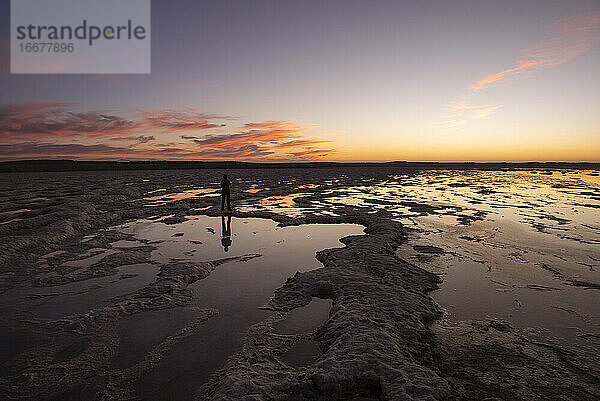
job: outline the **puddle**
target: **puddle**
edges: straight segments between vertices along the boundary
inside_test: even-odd
[[[228,259],[225,263],[220,264],[206,277],[186,286],[195,296],[191,303],[164,310],[150,310],[123,317],[118,323],[119,348],[110,363],[111,369],[133,369],[148,356],[166,350],[164,357],[142,376],[137,388],[142,399],[186,399],[241,346],[244,335],[251,326],[262,321],[274,312],[264,308],[277,289],[296,273],[322,267],[315,257],[316,252],[323,249],[343,246],[339,238],[363,233],[364,227],[353,224],[327,224],[280,227],[272,220],[252,218],[189,216],[186,221],[175,224],[166,224],[157,220],[138,220],[89,235],[86,239],[101,239],[104,234],[115,230],[131,235],[130,239],[111,242],[111,248],[92,248],[83,253],[71,255],[61,249],[44,255],[39,261],[48,272],[40,274],[41,278],[68,272],[80,280],[47,287],[15,288],[0,294],[0,302],[15,313],[43,318],[68,320],[76,314],[83,315],[96,308],[112,305],[117,297],[123,298],[155,282],[161,265],[174,262],[197,263]],[[292,311],[280,327],[282,332],[311,332],[322,325],[328,316],[332,301],[315,298],[309,305]],[[292,365],[308,363],[317,356],[315,345],[300,341],[287,357]],[[149,262],[116,266],[117,274],[94,278],[94,270],[104,263],[134,260],[129,255],[149,255]],[[65,338],[62,350],[55,355],[57,362],[74,357],[89,345],[85,342]],[[47,264],[55,257],[66,258],[66,262],[59,265]],[[16,329],[3,333],[8,337],[20,331]],[[217,310],[218,315],[207,314],[206,310]],[[3,338],[9,343],[17,343],[9,338]]]
[[[145,206],[160,206],[177,201],[191,198],[206,197],[211,197],[220,196],[220,193],[218,189],[210,188],[197,188],[172,193],[162,193],[162,192],[166,190],[162,189],[152,191],[149,194],[161,192],[162,194],[145,197],[144,200],[148,202]]]
[[[580,193],[564,193],[562,187],[585,185],[591,194],[595,194],[597,183],[590,179],[572,181],[572,177],[580,178],[586,175],[581,173],[568,175],[556,172],[539,176],[525,172],[488,173],[478,181],[478,187],[485,183],[494,188],[492,192],[477,195],[488,198],[467,215],[477,216],[477,210],[486,212],[467,224],[433,215],[412,217],[416,230],[411,236],[411,243],[401,246],[397,253],[400,257],[441,276],[443,280],[439,290],[432,292],[433,299],[445,309],[444,319],[449,323],[467,320],[503,319],[518,327],[541,329],[545,336],[557,337],[570,342],[593,341],[589,333],[600,333],[600,298],[594,286],[600,282],[600,251],[592,245],[600,239],[600,212],[595,208],[580,208],[576,206]],[[456,192],[441,199],[464,208],[477,187],[456,186]],[[426,252],[432,247],[444,249],[443,253]],[[449,185],[446,179],[440,179],[435,185]],[[463,209],[455,215],[465,215],[468,211]],[[598,202],[590,197],[586,202]],[[581,280],[583,286],[574,285]]]
[[[122,230],[140,240],[156,242],[152,257],[158,263],[181,260],[201,262],[260,253],[258,258],[233,261],[219,266],[207,277],[190,285],[196,297],[190,308],[215,308],[220,313],[210,319],[183,342],[174,346],[156,371],[151,372],[143,378],[139,388],[141,393],[150,396],[158,387],[164,396],[179,398],[192,391],[238,349],[244,334],[250,326],[263,320],[273,313],[262,308],[287,278],[299,271],[306,271],[323,266],[315,258],[315,253],[322,249],[342,246],[338,239],[350,235],[362,234],[364,227],[351,224],[336,224],[304,225],[280,228],[271,220],[253,218],[215,218],[195,215],[185,222],[173,225],[143,220],[122,226]],[[130,321],[137,329],[126,329],[129,333],[146,330],[152,326],[153,335],[139,340],[142,345],[134,345],[136,336],[128,335],[129,348],[148,349],[168,334],[173,334],[172,316],[165,312],[165,319],[156,319],[156,313],[143,313]],[[331,300],[314,299],[308,306],[298,309],[284,325],[284,330],[314,330],[326,321],[331,305]],[[134,363],[136,358],[122,353],[115,364]]]
[[[137,314],[127,317],[119,322],[119,337],[120,339],[118,353],[111,363],[111,367],[115,369],[122,369],[130,367],[134,365],[139,361],[158,344],[170,335],[178,332],[191,324],[200,314],[196,309],[185,307],[178,307],[172,309],[149,311],[142,314]]]
[[[79,255],[84,257],[83,258],[69,261],[63,263],[63,266],[87,268],[96,263],[99,262],[106,257],[120,252],[119,250],[111,249],[106,249],[98,248],[98,249],[90,249],[86,255]]]
[[[296,308],[289,312],[284,319],[275,323],[273,328],[275,333],[288,335],[305,334],[310,334],[322,326],[327,321],[332,305],[332,300],[328,299],[313,298],[310,303],[302,307]],[[309,365],[315,362],[322,354],[320,347],[318,342],[308,338],[301,338],[296,341],[292,347],[281,355],[282,361],[288,365],[297,368]]]
[[[281,334],[294,334],[311,333],[323,325],[327,321],[332,305],[332,300],[328,299],[313,298],[312,301],[307,305],[294,309],[288,313],[284,320],[277,322],[274,326],[274,332]]]
[[[309,212],[314,212],[317,214],[324,212],[316,208],[307,208],[306,205],[300,205],[294,200],[310,194],[308,193],[294,193],[283,196],[269,196],[247,201],[237,202],[235,206],[237,210],[244,212],[249,212],[265,210],[266,209],[272,212],[285,215],[292,217],[300,217]]]
[[[143,243],[138,241],[124,240],[120,240],[111,243],[112,248],[132,248],[141,246],[146,245]]]
[[[305,193],[297,193],[293,194],[289,194],[284,196],[272,196],[260,199],[259,204],[265,207],[276,207],[291,208],[296,204],[294,200],[296,198],[306,195]]]
[[[289,215],[302,215],[305,211],[335,213],[337,208],[347,205],[387,210],[397,220],[414,230],[409,237],[413,242],[398,249],[399,256],[441,276],[444,280],[439,290],[431,294],[446,311],[445,319],[452,322],[475,319],[498,318],[506,320],[519,327],[542,329],[547,335],[577,342],[583,338],[589,341],[600,337],[600,247],[600,175],[595,171],[565,170],[533,171],[426,171],[415,174],[391,176],[384,180],[362,180],[363,184],[322,191],[319,196],[305,198]],[[286,208],[273,205],[279,213],[286,213]]]
[[[54,319],[76,314],[83,314],[94,308],[103,306],[114,297],[127,294],[142,288],[154,281],[158,270],[157,266],[149,264],[136,264],[119,267],[116,275],[94,278],[86,280],[48,287],[34,288],[25,291],[19,290],[10,290],[0,295],[0,302],[13,305],[15,309],[25,310],[41,317]]]
[[[540,329],[561,340],[594,344],[600,339],[600,250],[600,174],[596,171],[555,170],[527,171],[427,171],[402,175],[391,169],[386,178],[361,172],[350,179],[339,173],[304,175],[293,183],[265,174],[262,180],[236,181],[243,196],[234,202],[238,211],[269,211],[290,216],[343,214],[345,205],[388,211],[393,219],[410,227],[409,242],[398,249],[399,256],[441,276],[443,283],[431,295],[445,311],[444,320],[453,323],[467,320],[502,319],[517,327]],[[105,248],[92,249],[88,254],[65,255],[59,250],[43,256],[36,267],[44,275],[55,271],[89,272],[91,264],[113,261],[143,244],[156,248],[140,257],[150,255],[151,262],[118,267],[118,274],[44,288],[13,288],[0,295],[3,308],[25,318],[59,318],[108,304],[114,296],[131,293],[155,281],[160,264],[176,262],[203,262],[255,254],[261,257],[232,260],[217,267],[209,276],[186,287],[196,295],[193,304],[132,315],[119,322],[118,330],[121,342],[111,366],[115,369],[132,367],[179,332],[188,333],[170,346],[167,355],[143,376],[136,393],[145,399],[186,399],[240,347],[241,339],[250,327],[273,313],[261,308],[288,277],[298,272],[320,267],[314,252],[325,248],[340,246],[339,237],[362,233],[362,227],[351,225],[310,225],[280,228],[271,220],[191,216],[216,199],[218,189],[180,185],[168,175],[137,197],[150,206],[158,206],[155,217],[118,226],[119,230],[132,235],[137,240],[115,241],[109,247],[102,241],[103,231],[86,236],[78,247],[95,240]],[[290,366],[305,367],[321,355],[317,344],[306,338],[327,319],[331,301],[315,299],[307,306],[291,311],[286,319],[276,324],[277,333],[299,336],[298,341],[281,359]],[[61,209],[61,204],[81,196],[72,183],[39,192],[57,205],[46,206],[46,199],[23,199],[3,205],[0,223],[37,229],[42,203],[50,212]],[[34,349],[47,339],[37,337],[16,319],[14,327],[2,328],[2,339],[19,349]],[[56,356],[58,362],[76,355],[87,344],[75,341]],[[217,309],[219,314],[198,325],[202,310]],[[173,225],[159,221],[171,212]],[[137,182],[120,182],[124,185],[139,185],[140,177],[132,176]],[[183,207],[190,216],[179,224]],[[2,348],[3,356],[20,351]],[[286,194],[294,186],[295,194]]]

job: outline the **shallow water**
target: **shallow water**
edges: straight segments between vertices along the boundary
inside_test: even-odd
[[[462,225],[444,215],[417,216],[412,218],[418,231],[407,245],[398,250],[399,255],[416,264],[441,275],[444,281],[440,288],[431,295],[445,308],[445,319],[451,322],[465,320],[493,318],[506,320],[519,327],[536,329],[547,335],[574,342],[594,340],[600,333],[600,295],[598,291],[600,259],[600,187],[597,177],[585,172],[556,172],[542,175],[529,172],[477,173],[463,177],[449,177],[436,181],[436,185],[447,186],[451,182],[468,182],[469,186],[456,188],[448,195],[437,194],[439,202],[466,207],[477,212],[482,211],[481,219]],[[413,249],[415,244],[440,246],[446,253],[426,255]],[[465,213],[464,209],[453,216]]]
[[[441,276],[444,283],[431,295],[446,311],[444,319],[449,322],[493,318],[506,320],[519,327],[538,330],[543,334],[572,342],[595,342],[600,336],[600,175],[597,171],[568,170],[518,171],[428,171],[415,174],[390,175],[386,180],[364,179],[361,185],[335,185],[335,181],[320,184],[334,185],[331,189],[295,193],[242,203],[240,210],[249,211],[264,209],[294,217],[315,214],[341,215],[344,205],[385,210],[412,230],[408,243],[398,250],[399,256]],[[422,253],[413,248],[419,245],[440,247],[443,253]],[[315,190],[314,184],[305,184],[301,190]]]
[[[414,174],[391,175],[385,180],[363,180],[363,185],[353,185],[324,190],[304,197],[300,193],[287,196],[284,202],[269,202],[269,210],[294,217],[309,214],[343,214],[340,208],[346,205],[386,210],[412,230],[408,243],[398,250],[399,256],[441,276],[444,283],[431,295],[446,311],[444,319],[449,322],[493,318],[506,320],[519,327],[539,330],[542,334],[570,341],[597,341],[600,336],[600,188],[600,177],[597,171],[564,170],[525,171],[431,171]],[[440,247],[443,253],[419,252],[412,247],[421,245]],[[243,205],[243,210],[257,210],[256,206]]]
[[[343,246],[338,239],[350,235],[362,234],[364,227],[353,224],[327,224],[280,227],[272,220],[253,218],[191,216],[181,223],[169,224],[155,220],[138,220],[88,235],[81,242],[96,241],[109,232],[123,233],[128,239],[111,242],[108,248],[93,248],[74,254],[60,250],[41,256],[38,262],[44,270],[56,265],[72,273],[92,271],[111,257],[146,247],[152,247],[148,262],[119,266],[115,274],[99,277],[89,277],[59,285],[11,289],[0,295],[3,307],[14,315],[37,319],[64,319],[68,321],[73,317],[112,304],[117,297],[124,297],[156,281],[160,265],[175,262],[207,262],[229,258],[206,277],[189,285],[195,296],[191,304],[162,310],[150,310],[121,318],[118,323],[118,349],[110,364],[110,370],[122,371],[132,368],[172,336],[190,332],[169,349],[169,353],[141,379],[137,390],[144,399],[169,399],[190,398],[195,390],[240,347],[244,335],[251,326],[274,314],[264,308],[275,291],[291,275],[323,266],[315,259],[315,253],[323,249]],[[329,313],[332,301],[316,299],[279,323],[284,333],[299,330],[309,334],[323,324]],[[5,346],[0,349],[1,354],[13,355],[10,348],[17,347],[24,332],[7,328],[1,334]],[[319,355],[314,342],[311,349],[303,348],[284,356],[292,364],[313,360]],[[203,310],[214,309],[219,313],[203,323]],[[79,348],[71,357],[83,351],[88,345],[75,343],[66,348]]]
[[[195,296],[193,304],[133,314],[119,319],[116,329],[115,354],[106,363],[110,374],[136,371],[142,359],[165,347],[150,371],[144,371],[134,393],[146,399],[188,399],[203,381],[240,347],[240,340],[254,324],[279,315],[261,308],[288,277],[299,271],[320,267],[313,253],[328,247],[341,246],[338,238],[362,232],[362,227],[350,225],[324,225],[280,228],[271,220],[232,217],[231,224],[218,218],[192,215],[218,204],[218,192],[208,178],[213,172],[134,172],[115,175],[106,173],[56,174],[23,179],[0,196],[0,231],[8,236],[16,233],[17,245],[30,234],[40,234],[71,224],[77,235],[74,245],[35,249],[22,267],[35,269],[34,280],[12,285],[13,270],[0,274],[5,290],[0,296],[3,313],[0,354],[7,359],[24,356],[24,371],[53,371],[56,363],[68,362],[88,347],[85,342],[71,336],[46,365],[33,369],[28,359],[45,353],[29,352],[51,341],[30,327],[57,327],[92,310],[115,304],[115,299],[146,287],[156,279],[160,265],[175,262],[202,262],[248,256],[219,265],[209,276],[189,286]],[[247,178],[234,180],[233,202],[238,212],[270,212],[293,217],[321,215],[346,216],[348,205],[372,211],[383,210],[408,227],[408,242],[397,249],[398,256],[441,276],[441,288],[431,294],[445,312],[441,326],[472,320],[503,319],[514,325],[566,343],[598,347],[600,320],[599,274],[600,262],[600,180],[597,171],[429,171],[406,174],[391,169],[361,171],[301,169],[295,172],[235,171]],[[292,367],[306,366],[322,355],[311,335],[329,315],[330,301],[315,299],[307,306],[295,309],[272,327],[277,336],[294,339],[292,347],[281,356],[281,362]],[[137,252],[144,262],[131,261],[107,273],[102,267],[121,255]],[[36,280],[56,277],[65,272],[80,280],[37,287],[29,285]],[[76,224],[87,221],[110,229],[90,232]],[[204,322],[206,308],[218,309],[220,313]],[[123,211],[123,198],[132,203],[132,213],[117,214]],[[148,217],[114,227],[134,215]],[[115,197],[105,197],[106,188],[119,192]],[[89,219],[98,215],[108,219]]]
[[[140,220],[117,227],[116,230],[132,235],[139,241],[116,241],[111,246],[127,249],[145,243],[151,243],[154,247],[151,258],[153,263],[120,267],[119,274],[132,274],[127,279],[119,280],[114,276],[103,277],[47,288],[35,289],[19,294],[17,290],[3,294],[3,298],[22,301],[20,307],[49,318],[61,317],[98,307],[118,295],[125,295],[152,282],[158,271],[157,264],[179,261],[203,262],[252,254],[261,255],[251,260],[235,260],[221,265],[207,277],[190,285],[196,297],[192,304],[184,308],[146,312],[123,319],[120,324],[121,345],[119,353],[112,363],[113,368],[123,369],[138,363],[154,346],[194,321],[197,309],[216,308],[220,313],[208,321],[200,331],[183,343],[161,362],[160,374],[148,374],[140,390],[145,397],[153,398],[156,391],[167,397],[195,389],[239,347],[243,335],[250,326],[268,317],[272,312],[262,309],[277,288],[296,272],[309,270],[322,266],[315,258],[316,251],[341,245],[338,238],[362,233],[364,227],[352,224],[322,225],[304,225],[281,228],[272,220],[250,218],[190,216],[185,222],[170,225],[150,220]],[[94,249],[65,264],[84,269],[119,251],[115,249]],[[325,307],[314,311],[315,302],[302,317],[302,324],[319,327],[326,319],[331,304],[323,300]],[[30,298],[36,295],[40,300]]]
[[[376,185],[356,187],[343,190],[333,198],[327,198],[325,202],[380,208],[390,211],[400,221],[414,229],[407,244],[397,250],[400,257],[442,276],[443,280],[439,290],[432,292],[434,298],[445,310],[445,320],[452,322],[498,318],[506,320],[519,327],[540,330],[543,334],[573,341],[596,341],[600,334],[600,181],[596,173],[591,171],[513,172],[431,172],[409,176],[398,176]],[[430,253],[414,250],[417,245],[441,247],[444,253]]]
[[[161,241],[152,255],[159,263],[183,258],[194,261],[205,261],[257,253],[262,256],[246,261],[234,261],[220,266],[207,277],[191,285],[197,299],[189,307],[218,309],[219,314],[209,320],[200,332],[181,344],[161,362],[160,374],[151,374],[142,380],[140,391],[147,397],[156,392],[164,398],[188,395],[216,369],[240,346],[243,335],[250,326],[268,317],[272,312],[262,309],[274,292],[286,279],[297,271],[305,271],[322,266],[315,258],[315,252],[322,249],[342,246],[338,239],[345,236],[362,233],[363,227],[349,224],[327,225],[304,225],[280,228],[272,220],[247,218],[214,218],[196,215],[186,222],[170,226],[161,223],[141,221],[123,226],[123,230],[145,240]],[[129,331],[144,337],[141,341],[148,343],[147,332],[158,341],[161,336],[152,334],[155,330],[164,331],[178,311],[165,311],[161,320],[156,313],[145,314],[128,323]],[[322,314],[305,315],[306,325],[312,319],[317,319],[317,328],[322,322]],[[223,235],[231,232],[231,242],[226,241],[227,252],[223,244]],[[118,357],[133,363],[132,357]],[[135,342],[130,334],[129,342]],[[174,233],[184,233],[175,237]]]

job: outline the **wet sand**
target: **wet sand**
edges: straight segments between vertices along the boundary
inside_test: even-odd
[[[595,399],[599,397],[600,279],[600,181],[597,171],[438,171],[406,172],[394,168],[349,169],[232,170],[235,210],[230,222],[218,216],[218,183],[212,170],[4,174],[0,178],[4,191],[0,201],[0,264],[2,361],[0,394],[7,399],[238,399],[251,396],[255,399],[480,399],[491,396],[506,399]]]

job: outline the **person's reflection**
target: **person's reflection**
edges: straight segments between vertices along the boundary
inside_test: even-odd
[[[230,247],[232,243],[231,236],[231,215],[227,215],[227,223],[225,220],[225,216],[221,216],[222,220],[222,236],[221,243],[223,247],[225,252],[228,252],[229,248]]]

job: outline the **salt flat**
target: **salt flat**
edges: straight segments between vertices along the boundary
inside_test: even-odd
[[[514,399],[550,398],[591,399],[599,398],[600,277],[600,182],[597,171],[563,170],[541,171],[407,171],[384,168],[141,171],[119,172],[16,173],[0,175],[0,264],[2,360],[0,394],[7,399],[268,399],[428,399],[500,397]],[[220,217],[218,180],[225,171],[232,179],[233,215]]]

